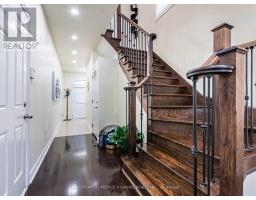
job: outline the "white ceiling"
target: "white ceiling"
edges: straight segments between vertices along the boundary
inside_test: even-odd
[[[92,51],[96,49],[99,43],[101,38],[101,34],[104,33],[116,9],[117,5],[99,5],[80,4],[78,5],[55,5],[51,4],[49,5],[45,4],[47,5],[43,5],[44,12],[47,19],[48,25],[54,41],[60,61],[64,71],[80,72],[84,72],[89,58]],[[74,8],[80,12],[77,16],[73,16],[70,11]],[[71,38],[72,33],[78,36],[77,41],[73,41]],[[72,52],[73,50],[77,51],[77,55],[73,55]],[[71,62],[76,59],[76,64]]]

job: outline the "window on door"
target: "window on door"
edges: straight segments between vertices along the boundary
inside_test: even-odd
[[[175,4],[156,4],[156,21],[167,12],[169,8],[173,6]]]

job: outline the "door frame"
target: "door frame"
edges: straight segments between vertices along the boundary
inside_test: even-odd
[[[74,116],[73,101],[74,91],[75,86],[76,88],[76,84],[77,86],[79,82],[84,82],[84,87],[81,87],[85,89],[86,92],[86,80],[76,80],[78,81],[74,81],[72,84],[71,95],[71,99],[72,113],[71,112],[72,119],[75,119]],[[86,98],[85,100],[85,103],[84,103],[86,107]],[[84,114],[84,119],[86,119],[86,117]]]
[[[25,147],[26,151],[25,156],[25,166],[25,183],[26,183],[25,187],[25,191],[26,191],[30,183],[30,175],[29,177],[30,171],[30,134],[31,120],[26,120],[26,136]],[[30,75],[31,67],[31,51],[26,51],[26,65],[27,63],[26,72],[26,100],[25,98],[26,104],[26,112],[27,114],[31,114],[31,96],[30,92],[31,82]]]

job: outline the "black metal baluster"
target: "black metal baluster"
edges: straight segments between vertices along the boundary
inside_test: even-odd
[[[126,56],[125,58],[127,61],[128,57],[127,47],[128,45],[128,39],[127,26],[127,22],[128,21],[124,20],[125,24],[125,56]]]
[[[207,127],[206,120],[206,78],[204,75],[203,80],[203,110],[204,116],[203,125],[201,126],[203,130],[202,129],[203,139],[203,156],[202,160],[203,164],[203,177],[202,184],[201,184],[204,188],[207,185],[206,180],[206,131]]]
[[[250,47],[251,57],[251,106],[250,111],[251,115],[250,124],[250,136],[249,138],[250,148],[254,148],[252,139],[253,131],[253,127],[254,129],[253,124],[253,51],[254,47],[252,46]]]
[[[143,36],[141,31],[139,32],[140,38],[140,64],[144,72],[143,58],[143,53],[142,55],[143,49],[143,42],[142,44],[143,40],[143,37],[141,36]],[[142,74],[141,78],[144,78]]]
[[[122,32],[121,37],[122,47],[124,47],[124,19],[123,18],[119,18],[121,19]]]
[[[114,29],[113,27],[114,31],[113,29],[114,33],[114,38],[116,38],[116,21],[115,17],[116,19],[116,14],[114,14]]]
[[[197,139],[197,88],[196,90],[197,86],[196,87],[197,81],[198,79],[196,77],[192,77],[193,85],[193,143],[192,152],[194,160],[193,178],[194,196],[197,196],[197,171],[198,165],[197,160],[198,156]]]
[[[148,35],[144,34],[144,39],[145,53],[145,59],[146,61],[144,65],[145,71],[146,72],[145,75],[146,77],[147,71],[147,36]]]
[[[126,129],[128,126],[128,94],[127,89],[125,89],[126,95]]]
[[[248,120],[249,116],[248,115],[248,104],[249,100],[248,89],[248,54],[246,51],[246,78],[245,76],[246,80],[245,96],[245,120],[246,128],[245,132],[246,130],[245,139],[245,150],[249,151],[248,150],[250,149],[249,144],[249,135]]]
[[[147,132],[148,134],[149,126],[149,84],[147,80]],[[149,140],[148,139],[147,137],[147,144]]]
[[[128,28],[127,26],[128,36],[128,61],[130,61],[131,60],[131,56],[130,43],[131,42],[130,37],[130,24],[128,21]]]
[[[144,54],[145,44],[144,43],[145,39],[144,36],[145,38],[144,33],[142,33],[142,53],[141,51],[142,55],[142,63],[143,61],[142,65],[145,72],[146,71],[145,68],[144,58]],[[144,73],[143,76],[145,75]]]
[[[141,133],[140,137],[141,135],[141,143],[140,144],[142,148],[143,144],[143,132],[142,131],[143,127],[142,122],[143,124],[143,110],[142,105],[143,91],[143,87],[139,88],[141,89],[141,99],[140,110],[140,114],[141,128],[140,126],[141,130],[140,135]]]
[[[140,36],[140,32],[139,29],[137,34],[138,44],[138,56],[137,61],[139,66],[142,68],[141,59],[141,43],[140,38],[141,40]],[[140,77],[139,75],[138,80],[140,80],[141,75]]]
[[[210,125],[211,129],[211,182],[215,182],[214,175],[214,160],[215,152],[214,154],[215,148],[215,142],[214,127],[214,120],[213,105],[213,100],[211,103],[211,107],[209,107],[210,114],[211,126]],[[212,77],[212,86],[211,88],[213,93],[213,75]]]
[[[210,191],[211,171],[211,145],[211,131],[210,116],[211,118],[210,111],[210,96],[211,76],[207,76],[208,81],[207,88],[208,86],[207,93],[208,91],[207,98],[207,156],[207,164],[208,170],[207,179],[207,191],[208,195],[210,195]]]
[[[130,48],[131,62],[131,66],[134,67],[134,64],[132,63],[133,57],[132,42],[133,42],[132,39],[132,32],[131,31],[132,25],[133,24],[129,23],[130,24],[129,28],[130,42]]]

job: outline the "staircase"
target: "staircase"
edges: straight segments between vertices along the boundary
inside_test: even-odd
[[[153,53],[152,64],[152,69],[150,79],[142,85],[141,90],[137,89],[137,97],[140,99],[144,109],[150,111],[148,118],[148,141],[142,145],[137,145],[137,156],[130,158],[127,156],[122,157],[123,165],[122,171],[125,176],[134,187],[139,195],[150,195],[154,196],[165,195],[191,195],[195,194],[194,177],[194,160],[191,150],[194,146],[193,139],[193,101],[192,86],[186,81],[155,53]],[[115,30],[112,28],[106,31],[102,36],[115,48],[118,53],[119,62],[128,80],[137,84],[144,80],[147,75],[148,52],[140,48],[139,50],[133,46],[121,45],[124,37],[125,39],[125,32],[119,33],[124,35],[119,37],[113,37],[113,35],[117,35]],[[204,112],[204,99],[202,94],[196,93],[198,101],[196,126],[198,131],[197,142],[198,153],[197,180],[197,195],[220,195],[220,149],[217,143],[212,160],[214,164],[214,180],[211,180],[209,189],[205,184],[208,177],[204,170],[208,167],[207,162],[203,167],[203,148],[204,142],[202,125],[204,125],[204,119],[206,112]],[[247,171],[255,166],[256,150],[244,152],[245,167]],[[130,22],[135,28],[139,33],[139,27]],[[255,131],[254,129],[253,141],[256,141]],[[217,136],[215,140],[219,140]]]
[[[137,159],[129,159],[127,156],[122,158],[124,167],[123,172],[133,185],[139,186],[138,193],[145,195],[193,195],[193,158],[191,154],[193,130],[192,123],[192,96],[191,92],[192,88],[179,76],[165,63],[155,54],[153,58],[152,91],[150,94],[151,98],[151,107],[150,128],[148,131],[148,143],[142,146],[138,145],[139,150]],[[124,55],[124,51],[122,48],[119,52],[120,62],[127,66],[128,72],[135,81],[140,81],[138,72],[132,63],[125,62],[130,59]],[[216,177],[215,183],[212,184],[212,195],[218,195],[218,177]],[[198,185],[199,195],[207,195],[205,188]],[[144,97],[142,101],[146,102],[147,90],[147,85],[143,87],[144,93]],[[199,158],[201,161],[202,142],[199,142]],[[218,170],[218,158],[216,155],[216,164],[215,169]],[[201,119],[198,120],[198,127],[202,122],[202,112]],[[199,173],[199,180],[202,181],[202,173]],[[202,136],[199,140],[202,141]]]

